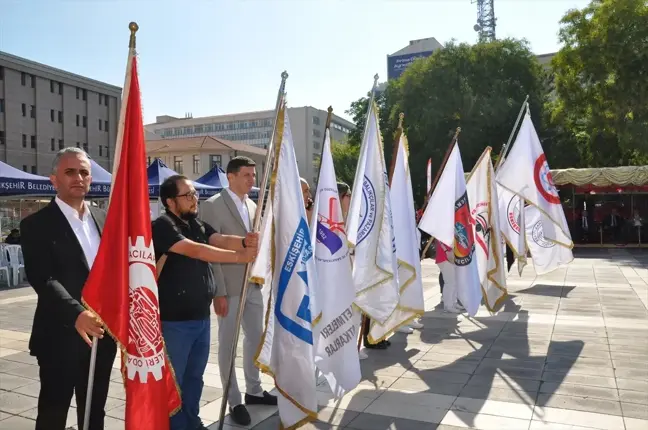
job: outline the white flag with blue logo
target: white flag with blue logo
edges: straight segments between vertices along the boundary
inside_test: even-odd
[[[296,428],[317,418],[317,406],[311,310],[312,292],[317,281],[310,234],[303,201],[298,170],[287,112],[284,105],[279,115],[278,132],[282,138],[277,143],[270,189],[273,215],[271,232],[272,254],[272,281],[266,317],[267,322],[255,365],[274,378],[278,393],[278,405],[282,428]]]
[[[315,294],[322,318],[315,324],[315,364],[327,380],[336,398],[340,397],[357,386],[361,379],[361,375],[357,345],[357,330],[360,320],[359,312],[352,306],[355,299],[355,289],[352,272],[352,265],[346,238],[343,215],[337,188],[337,182],[330,147],[330,133],[328,128],[325,132],[324,146],[322,151],[319,176],[313,209],[314,216],[311,231],[318,278]]]
[[[402,132],[398,144],[390,188],[394,232],[398,265],[398,280],[400,291],[400,296],[398,306],[389,319],[383,325],[372,321],[369,337],[369,342],[378,342],[384,339],[395,330],[416,318],[424,314],[424,299],[422,281],[422,272],[419,253],[420,240],[417,234],[416,218],[413,193],[408,160],[407,138]]]
[[[382,140],[380,132],[377,106],[373,102],[368,109],[366,127],[356,172],[348,216],[346,221],[348,241],[355,249],[353,273],[356,290],[356,305],[374,321],[384,324],[394,311],[399,301],[399,292],[397,274],[396,248],[392,225],[388,181],[384,157]]]

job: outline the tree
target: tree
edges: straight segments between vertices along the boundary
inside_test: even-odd
[[[396,124],[399,112],[405,113],[404,126],[409,141],[410,155],[410,169],[415,195],[421,201],[425,193],[426,176],[425,172],[427,159],[431,157],[433,161],[433,175],[438,170],[457,127],[462,129],[459,139],[465,171],[470,171],[486,146],[491,146],[496,155],[507,140],[524,99],[528,93],[533,121],[542,136],[544,132],[542,117],[548,90],[545,73],[525,41],[506,39],[474,45],[450,43],[429,57],[415,61],[398,80],[390,81],[386,94],[388,99],[384,104],[388,111],[383,113],[389,118],[386,122],[391,125]]]
[[[552,125],[561,136],[562,147],[571,147],[580,157],[578,166],[593,167],[648,163],[648,3],[644,0],[593,0],[585,9],[568,11],[562,19],[559,37],[563,47],[552,61],[556,98],[550,105]]]
[[[353,183],[359,155],[360,146],[356,144],[342,143],[331,141],[331,152],[337,179],[338,182],[344,182],[353,187]]]

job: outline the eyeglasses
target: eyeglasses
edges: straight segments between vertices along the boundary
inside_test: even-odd
[[[184,197],[188,200],[190,201],[198,198],[199,195],[197,191],[193,191],[186,193],[176,196],[176,198]]]

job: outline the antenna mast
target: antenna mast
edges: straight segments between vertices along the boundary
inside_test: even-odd
[[[496,20],[494,10],[494,0],[471,0],[472,4],[477,4],[478,13],[477,14],[477,22],[473,27],[476,32],[478,32],[478,42],[491,42],[497,39],[495,30],[496,24]]]

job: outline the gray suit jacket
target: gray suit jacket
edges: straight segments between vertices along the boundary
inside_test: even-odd
[[[225,235],[233,235],[245,237],[247,231],[234,201],[226,189],[219,194],[211,197],[200,205],[201,218],[215,229],[219,233]],[[240,296],[245,274],[245,264],[238,264],[224,263],[212,265],[216,286],[216,296],[228,296],[235,297]],[[248,290],[247,301],[259,304],[263,303],[259,284],[250,283]],[[250,199],[245,200],[250,218],[249,225],[253,225],[253,220],[257,205]]]

